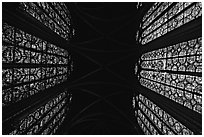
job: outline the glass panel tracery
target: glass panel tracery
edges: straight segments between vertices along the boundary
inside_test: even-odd
[[[54,86],[67,80],[69,73],[70,75],[69,69],[70,69],[68,65],[71,60],[69,53],[65,50],[54,45],[48,42],[27,33],[4,22],[3,23],[3,31],[2,36],[3,40],[2,45],[2,61],[3,65],[2,74],[2,81],[3,87],[2,98],[3,106],[5,106],[19,101],[25,98],[27,98],[43,90]]]
[[[152,135],[150,134],[158,135],[159,134],[155,128],[154,127],[143,114],[139,109],[138,112],[138,116],[137,120],[139,125],[146,135]]]
[[[192,110],[192,113],[196,112],[202,114],[202,39],[203,38],[199,37],[170,46],[160,49],[145,53],[141,57],[141,63],[139,63],[141,67],[138,78],[142,86],[147,88],[154,92],[155,92],[179,104],[183,106],[188,109]],[[142,29],[141,34],[141,44],[144,45],[148,43],[193,20],[197,18],[201,17],[202,13],[201,11],[202,7],[201,2],[159,2],[153,4],[153,5],[143,18],[143,24],[139,27]],[[151,101],[142,95],[140,93],[138,102],[139,108],[135,114],[138,123],[146,135],[147,134],[194,134],[191,130],[194,129],[189,130],[190,126],[186,127],[183,125],[186,121],[179,121],[177,120]],[[134,103],[136,98],[133,98]],[[157,133],[153,130],[159,131]],[[150,126],[152,124],[153,128]],[[179,122],[183,122],[183,124]]]
[[[201,75],[202,69],[202,43],[201,38],[195,39],[173,45],[166,48],[160,49],[150,52],[146,53],[141,56],[142,61],[141,66],[143,70],[140,73],[141,78],[140,81],[141,85],[145,86],[153,91],[166,97],[198,113],[202,113],[202,79]]]
[[[71,98],[71,94],[66,91],[64,91],[43,105],[28,114],[22,118],[17,120],[15,123],[17,123],[17,125],[15,125],[15,129],[9,134],[12,135],[16,135],[25,134],[29,135],[40,134],[44,135],[55,134],[55,133],[64,120],[65,119],[67,107],[69,107],[70,100]]]
[[[23,2],[20,4],[20,8],[30,15],[34,18],[36,19],[53,31],[63,38],[69,41],[72,34],[70,33],[72,33],[70,29],[71,29],[71,17],[69,11],[64,3],[58,2],[50,2],[52,3],[46,2]]]
[[[152,7],[148,10],[145,16],[144,16],[142,21],[144,22],[153,12],[155,9],[159,7],[160,3],[159,2],[155,2]]]
[[[151,133],[155,135],[155,134],[159,134],[157,130],[159,130],[161,134],[166,134],[171,135],[175,134],[186,135],[190,135],[194,134],[192,131],[187,128],[181,123],[173,117],[159,107],[154,103],[147,98],[140,94],[139,97],[138,105],[139,105],[138,113],[139,117],[137,118],[138,120],[138,122],[145,134],[149,134]],[[153,127],[151,123],[152,123],[158,128]],[[146,118],[147,116],[149,119],[149,120]],[[146,126],[145,128],[144,124],[144,122]],[[150,133],[148,132],[149,130],[150,132]],[[142,125],[143,123],[143,127]],[[147,129],[145,129],[146,127]]]
[[[141,42],[143,45],[148,43],[153,40],[187,23],[201,16],[202,14],[201,9],[202,11],[202,7],[201,2],[191,3],[193,2],[180,2],[176,3],[168,2],[165,2],[161,3],[155,3],[153,6],[147,13],[143,18],[143,23],[142,30],[143,28],[142,37],[142,42]]]

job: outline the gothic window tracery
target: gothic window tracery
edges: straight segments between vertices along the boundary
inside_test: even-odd
[[[69,103],[72,101],[67,99],[71,99],[71,94],[66,91],[65,91],[61,93],[54,98],[49,101],[32,112],[28,114],[21,119],[18,120],[17,125],[15,125],[15,129],[9,134],[12,135],[16,135],[25,134],[29,135],[40,134],[45,135],[54,134],[60,126],[64,120],[66,115],[66,110],[68,106],[69,108]]]
[[[2,74],[2,81],[3,89],[2,96],[3,106],[9,105],[19,101],[25,98],[27,98],[43,90],[54,86],[67,80],[69,75],[68,71],[70,69],[68,65],[71,60],[69,53],[65,50],[56,46],[35,36],[29,34],[4,22],[3,23],[3,34],[2,36],[3,40],[2,51],[2,61],[3,65]]]
[[[69,11],[64,3],[58,2],[23,2],[21,3],[20,4],[20,8],[28,14],[32,16],[34,18],[39,21],[47,27],[63,38],[67,40],[70,40],[71,35],[72,31],[70,30],[71,26],[71,17]]]
[[[179,42],[173,45],[165,45],[167,47],[158,49],[157,46],[150,43],[149,46],[152,46],[155,50],[142,54],[138,62],[139,66],[136,74],[141,85],[150,90],[146,90],[153,95],[161,95],[160,97],[167,101],[173,101],[178,104],[178,107],[182,110],[187,110],[193,114],[199,115],[202,114],[202,37],[197,36],[190,39],[187,39],[182,42]],[[202,7],[200,2],[155,2],[143,18],[140,27],[141,36],[139,38],[142,45],[144,45],[156,39],[185,24],[192,21],[197,18],[201,17],[202,13],[201,11]],[[150,134],[197,134],[199,133],[195,130],[183,120],[175,118],[165,111],[170,109],[168,107],[164,110],[159,107],[159,104],[155,104],[150,98],[145,97],[141,90],[138,101],[136,101],[136,96],[133,97],[133,106],[137,122],[145,134],[149,135]],[[138,104],[138,108],[135,109],[136,104]],[[135,37],[138,37],[137,32]]]
[[[28,30],[32,30],[35,28],[27,28],[29,27],[21,28],[19,24],[35,20],[32,24],[37,27],[44,25],[66,40],[70,40],[72,34],[71,17],[69,12],[65,4],[60,2],[45,3],[35,2],[23,2],[9,5],[5,4],[10,14],[12,12],[18,21],[13,27],[12,23],[13,19],[5,17],[2,23],[2,105],[4,109],[3,125],[4,129],[4,134],[17,135],[28,135],[43,134],[41,135],[55,134],[64,121],[71,102],[72,96],[70,92],[68,92],[66,88],[58,90],[59,89],[54,90],[57,85],[62,83],[68,80],[68,78],[73,70],[73,63],[71,55],[67,50],[68,49],[61,48],[61,45],[56,45],[45,40],[36,33],[34,35],[30,34]],[[49,92],[51,91],[55,91],[45,96],[40,96],[45,92]],[[18,14],[25,16],[25,20],[22,21]],[[25,103],[27,100],[32,101],[27,104]],[[14,10],[10,10],[11,7],[14,6]],[[18,11],[17,15],[13,12]],[[59,41],[59,43],[63,42],[65,41]],[[7,112],[9,112],[8,117]]]
[[[179,2],[175,3],[171,2],[161,2],[163,3],[157,2],[159,3],[154,3],[154,4],[143,18],[143,22],[142,29],[143,29],[142,36],[142,45],[144,45],[157,38],[191,21],[201,16],[202,14],[201,9],[202,11],[202,7],[200,2]]]
[[[201,50],[202,46],[201,38],[196,38],[198,39],[193,39],[186,42],[179,43],[162,49],[155,50],[151,52],[146,53],[141,56],[142,62],[141,64],[142,70],[140,73],[141,78],[140,80],[140,84],[152,90],[157,93],[162,95],[190,109],[196,112],[201,113],[202,109],[202,80],[201,74],[202,70],[202,54]]]
[[[140,127],[141,127],[145,134],[150,135],[148,134],[153,134],[155,135],[160,134],[177,135],[190,135],[194,134],[194,133],[177,120],[162,109],[159,107],[154,103],[147,98],[140,94],[139,93],[139,98],[138,103],[139,107],[138,111],[138,115],[137,120]]]

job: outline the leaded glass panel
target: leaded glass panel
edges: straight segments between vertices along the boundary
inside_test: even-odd
[[[146,53],[141,56],[142,61],[141,64],[142,70],[140,73],[141,78],[140,81],[141,85],[145,86],[153,91],[166,97],[198,113],[202,113],[202,79],[201,75],[202,69],[202,43],[201,38],[196,38],[198,39],[193,39],[186,42],[182,42],[168,47],[156,50]]]
[[[159,134],[155,128],[150,122],[144,114],[139,110],[138,111],[138,118],[137,118],[139,126],[141,127],[145,134],[149,135],[153,134],[158,135]]]
[[[24,2],[20,3],[20,9],[21,9],[25,12],[30,15],[34,18],[39,21],[47,27],[56,33],[63,38],[67,40],[70,40],[71,35],[72,31],[70,30],[71,28],[71,19],[70,14],[65,4],[60,2],[51,2],[53,3],[47,2]]]
[[[175,3],[169,2],[164,2],[160,3],[155,3],[153,6],[147,13],[143,18],[143,23],[142,30],[143,28],[142,37],[142,42],[140,42],[144,45],[157,38],[191,21],[201,16],[202,14],[202,7],[201,2],[194,2],[196,3],[188,2],[179,2]]]
[[[69,53],[67,51],[37,37],[29,34],[4,22],[3,23],[3,32],[2,36],[3,40],[2,49],[2,61],[3,65],[2,74],[2,80],[3,88],[2,96],[3,106],[5,106],[19,101],[23,99],[31,96],[43,90],[54,86],[67,80],[69,73],[68,69],[72,69],[68,65],[71,60]]]
[[[147,12],[143,18],[143,22],[153,13],[155,9],[159,7],[160,3],[159,2],[155,2],[153,5]]]
[[[165,111],[159,107],[154,103],[147,98],[140,94],[139,97],[138,105],[139,105],[138,113],[139,117],[137,118],[138,120],[138,122],[145,134],[150,134],[146,131],[150,131],[150,133],[155,134],[159,134],[158,131],[159,130],[161,134],[165,134],[172,135],[176,134],[181,135],[190,135],[194,134],[194,133],[181,123]],[[149,126],[153,124],[150,123],[152,123],[158,128],[153,127]],[[144,125],[145,123],[146,127],[142,126],[143,123]],[[147,116],[149,119],[149,120],[146,118]],[[146,128],[148,129],[145,129]]]
[[[67,107],[69,107],[70,100],[69,102],[70,94],[66,91],[65,91],[61,93],[54,98],[49,101],[32,112],[31,112],[22,118],[16,120],[17,125],[15,125],[16,129],[11,132],[10,135],[23,134],[31,135],[38,134],[43,134],[45,135],[54,134],[65,119],[66,111]]]

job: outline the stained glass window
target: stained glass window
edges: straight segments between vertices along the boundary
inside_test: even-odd
[[[201,38],[196,38],[198,39],[193,39],[186,42],[179,43],[168,47],[156,50],[146,53],[141,56],[142,61],[141,64],[142,70],[140,73],[141,77],[140,81],[141,85],[142,85],[182,105],[196,112],[201,113],[202,111],[202,78],[201,74],[202,70],[202,43]]]
[[[141,85],[149,89],[147,91],[161,95],[168,100],[171,100],[179,104],[181,108],[189,109],[193,113],[202,114],[202,37],[197,38],[191,39],[172,45],[168,45],[164,48],[158,49],[142,54],[139,64],[140,69],[137,75]],[[155,39],[156,39],[185,24],[197,18],[201,17],[202,13],[201,12],[202,7],[200,2],[155,2],[142,19],[141,32],[141,37],[139,37],[139,42],[144,45]],[[133,109],[137,103],[139,108],[134,112],[139,125],[145,134],[173,134],[196,134],[188,128],[180,121],[169,114],[152,101],[141,94],[139,94],[139,98],[137,102],[135,96],[133,99]]]
[[[136,62],[135,67],[135,71],[134,69],[135,73],[136,75],[138,71],[138,66]]]
[[[57,96],[33,111],[21,118],[13,122],[18,124],[15,125],[15,129],[11,132],[10,131],[10,135],[21,135],[19,134],[28,135],[33,135],[38,134],[46,135],[55,134],[58,129],[64,120],[65,119],[67,107],[69,107],[69,103],[70,103],[69,99],[71,99],[71,94],[66,91],[65,91],[57,95]]]
[[[149,17],[153,12],[155,9],[159,7],[160,3],[159,2],[155,2],[153,5],[147,12],[143,18],[142,22],[143,20],[143,22],[148,19],[146,18],[150,18]]]
[[[142,2],[137,2],[136,5],[136,9],[140,9],[138,8],[142,7]]]
[[[141,42],[143,45],[148,43],[153,40],[187,23],[201,16],[202,14],[202,7],[201,2],[176,2],[178,3],[172,2],[157,2],[152,6],[143,18],[143,22],[142,29],[143,29],[142,36],[142,42]]]
[[[137,116],[137,107],[138,97],[139,96],[135,95],[134,94],[132,102],[134,114],[136,118]]]
[[[39,21],[47,27],[56,33],[63,38],[69,41],[72,33],[72,30],[70,30],[71,26],[71,17],[69,11],[64,3],[60,2],[24,2],[20,4],[20,8],[26,12],[28,14]]]
[[[3,31],[2,40],[3,38],[2,47],[2,84],[3,86],[2,97],[3,107],[8,105],[19,101],[25,98],[27,98],[39,92],[54,86],[67,80],[67,78],[71,74],[67,72],[70,70],[69,64],[71,61],[70,55],[67,50],[60,48],[56,46],[35,36],[31,35],[27,33],[4,22],[3,23]]]
[[[140,94],[139,97],[138,103],[139,107],[138,112],[138,117],[137,119],[139,124],[141,128],[144,132],[146,134],[154,134],[154,135],[158,134],[179,135],[190,135],[194,134],[194,133],[177,120],[155,104],[155,103],[151,101],[147,98]]]
[[[139,31],[137,31],[136,34],[136,41],[140,40],[139,39]]]

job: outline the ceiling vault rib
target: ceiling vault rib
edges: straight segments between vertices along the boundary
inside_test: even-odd
[[[135,17],[135,13],[132,17],[131,16],[129,20],[127,20],[127,22],[121,25],[121,26],[114,30],[109,33],[108,36],[109,36],[115,33],[123,28],[129,24],[136,19],[133,17]]]
[[[83,47],[75,46],[75,44],[70,44],[72,48],[76,48],[76,49],[89,51],[94,52],[107,53],[111,53],[124,52],[134,52],[138,49],[136,48],[131,48],[127,50],[121,49],[123,50],[116,50],[108,51],[110,50],[105,50],[99,49],[101,50],[96,49],[92,49]]]
[[[129,98],[132,94],[135,87],[132,81],[132,77],[127,75],[131,72],[131,63],[135,64],[134,59],[130,59],[131,57],[138,58],[137,51],[139,48],[136,44],[133,30],[132,30],[131,26],[135,26],[134,21],[138,19],[134,16],[137,14],[132,7],[133,6],[128,6],[120,5],[115,7],[112,5],[107,5],[108,7],[100,11],[86,12],[81,4],[75,3],[73,6],[73,11],[77,18],[79,28],[78,31],[82,31],[76,40],[70,44],[74,54],[79,57],[77,61],[79,67],[75,74],[76,77],[69,84],[69,89],[78,95],[78,101],[74,102],[80,107],[73,112],[73,116],[69,124],[69,128],[75,130],[75,128],[82,134],[84,129],[87,129],[87,132],[92,133],[91,129],[100,130],[101,126],[105,126],[106,123],[99,126],[97,123],[99,123],[107,120],[108,126],[116,125],[116,129],[127,127],[127,131],[131,132],[135,130],[135,125],[131,111],[131,98]],[[125,12],[121,11],[112,12],[113,10],[123,8],[124,8]],[[119,121],[109,118],[114,116],[122,119]],[[128,73],[121,73],[116,66],[121,66],[121,70]],[[125,104],[121,104],[120,100],[124,100]],[[124,124],[124,127],[120,125],[122,120]],[[126,8],[132,8],[127,11]],[[115,130],[110,128],[111,132]],[[84,104],[79,104],[84,101]],[[88,126],[84,127],[85,123]],[[97,129],[94,125],[96,123]],[[80,66],[82,70],[80,72]],[[134,67],[133,69],[133,75],[134,73]],[[82,129],[82,132],[79,131]],[[108,10],[110,10],[111,14]]]
[[[114,61],[108,63],[107,65],[106,63],[106,66],[110,66],[114,64],[122,61],[129,58],[134,55],[136,54],[134,52],[130,54],[128,54],[116,60],[112,60]]]
[[[88,9],[89,11],[92,10],[99,10],[105,7],[102,6],[100,7],[93,7],[89,8],[91,7],[87,8],[88,7],[84,8],[86,7],[82,7],[80,8],[87,11]]]
[[[103,21],[107,21],[107,20],[97,17],[94,16],[86,13],[83,13],[85,12],[81,10],[78,6],[79,5],[77,5],[79,12],[85,16],[96,20]]]
[[[121,114],[132,126],[134,129],[135,123],[133,123],[127,115],[128,114],[126,114],[117,107],[117,106],[110,102],[106,100],[105,99],[106,103],[108,103],[111,107],[112,105],[112,109],[113,108]]]
[[[129,83],[127,79],[126,79],[122,76],[119,74],[114,72],[108,68],[105,69],[112,74],[117,77],[123,81],[125,81],[127,85],[131,86],[132,88],[132,84]]]
[[[114,119],[115,117],[113,115],[104,113],[94,113],[92,114],[88,114],[85,116],[84,116],[77,120],[72,124],[70,128],[72,128],[78,124],[80,120],[81,121],[89,118],[90,120],[90,117],[102,116],[101,115],[112,117],[110,118]],[[119,121],[118,121],[118,122],[122,123]],[[125,124],[124,122],[123,124]]]
[[[72,128],[77,125],[81,123],[92,121],[100,120],[96,118],[91,118],[89,119],[85,119],[79,120],[72,124],[70,128]]]
[[[124,59],[126,59],[133,55],[134,54],[127,54],[127,56],[125,56],[117,60],[114,60],[114,61],[107,64],[106,64],[104,68],[110,72],[114,75],[123,80],[124,81],[125,79],[126,83],[128,81],[121,76],[120,75],[113,72],[108,68],[106,67],[109,66],[115,63],[122,61]],[[86,55],[85,55],[79,51],[76,52],[78,52],[82,55],[88,58],[88,59],[101,67],[103,66],[101,63]],[[91,74],[95,74],[94,73],[99,71],[100,70],[95,70],[91,72],[85,76],[83,77],[87,77],[91,75]],[[98,68],[101,69],[103,68]],[[79,79],[81,79],[80,77]],[[128,83],[129,85],[129,82]]]
[[[82,14],[93,19],[102,21],[107,22],[115,21],[118,20],[122,20],[126,17],[128,16],[128,18],[131,18],[132,15],[130,14],[117,17],[116,18],[106,19],[100,17],[96,17],[92,15],[89,14],[91,13],[84,13],[87,12],[82,9],[84,8],[78,8],[79,11],[80,9],[81,14]]]
[[[100,66],[102,66],[102,64],[95,60],[91,57],[88,57],[90,56],[83,54],[81,51],[77,50],[73,50],[75,51],[81,55],[85,57],[92,62]]]
[[[80,118],[73,123],[72,123],[71,127],[75,126],[75,122],[76,123],[79,121],[92,117],[103,115],[105,115],[105,113],[95,113],[91,114],[88,114],[84,116],[81,118]]]
[[[115,63],[122,61],[124,59],[130,58],[129,57],[134,55],[136,53],[133,52],[132,54],[128,54],[124,56],[119,59],[115,59],[115,60],[105,65],[105,66],[109,66]],[[89,56],[84,54],[78,50],[74,50],[77,52],[81,55],[85,57],[96,64],[100,66],[103,66],[101,63],[95,60],[91,57],[89,57]]]
[[[95,85],[99,84],[97,85],[103,84],[108,85],[112,85],[120,87],[125,87],[129,89],[133,89],[129,86],[127,85],[122,85],[118,83],[110,82],[95,81],[90,81],[92,82],[82,82],[78,84],[71,84],[69,85],[69,89],[72,89],[78,86],[91,85]]]
[[[119,45],[131,47],[129,48],[133,48],[133,45],[135,49],[136,44],[131,44],[122,42],[115,39],[111,38],[108,37],[108,39]],[[137,47],[136,46],[136,48],[137,48]]]
[[[79,90],[80,93],[81,91],[86,93],[90,94],[99,98],[101,97],[101,95],[94,92],[93,91],[82,88],[75,88]]]
[[[119,92],[114,92],[114,93],[107,95],[103,97],[100,95],[96,96],[99,98],[97,99],[91,103],[87,106],[85,107],[77,114],[72,118],[71,122],[75,121],[80,115],[93,106],[99,102],[104,101],[104,99],[114,95],[117,94],[119,94]],[[81,91],[83,91],[82,89]]]
[[[90,104],[87,106],[83,108],[85,109],[83,109],[76,115],[75,116],[72,120],[73,123],[76,118],[77,118],[83,113],[91,107],[102,101],[104,101],[118,112],[121,114],[119,115],[122,115],[130,124],[131,122],[132,127],[134,127],[134,123],[129,119],[127,115],[116,106],[114,104],[107,100],[108,97],[116,95],[121,93],[121,91],[119,92],[115,92],[104,97],[100,95],[97,96],[96,94],[96,96],[100,98]],[[91,92],[93,91],[89,90],[87,91]],[[83,89],[82,91],[84,91]]]
[[[85,23],[89,26],[97,33],[103,36],[104,34],[100,31],[97,29],[83,17],[80,13],[80,11],[78,5],[75,4],[76,9],[75,12]],[[76,10],[77,10],[77,11],[76,12]]]
[[[68,44],[71,44],[72,47],[80,45],[87,44],[97,41],[103,39],[103,37],[99,37],[97,38],[88,40],[80,42],[77,43],[77,42],[73,44],[70,43]]]
[[[101,70],[102,70],[101,66],[100,68],[94,70],[86,74],[75,80],[71,82],[72,84],[77,82],[88,77]]]

